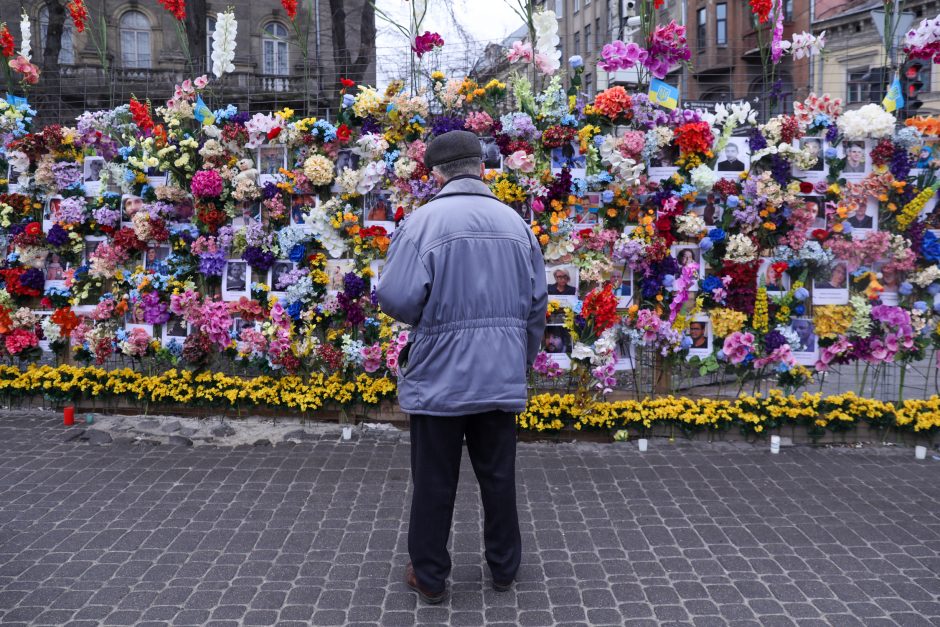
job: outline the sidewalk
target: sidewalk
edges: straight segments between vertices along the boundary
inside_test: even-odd
[[[653,441],[646,455],[627,444],[521,444],[519,452],[519,506],[526,552],[515,591],[499,595],[491,590],[482,555],[480,502],[466,455],[455,517],[451,598],[439,607],[422,606],[403,583],[409,502],[409,452],[406,434],[376,434],[352,443],[337,442],[334,435],[303,444],[225,448],[116,443],[104,446],[63,440],[66,432],[57,419],[6,415],[0,425],[0,625],[380,624],[515,625],[928,625],[940,622],[940,461],[915,461],[912,449],[786,449],[777,456],[747,445]]]

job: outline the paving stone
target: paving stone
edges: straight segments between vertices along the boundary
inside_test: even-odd
[[[407,557],[407,521],[411,496],[407,432],[390,439],[368,430],[354,443],[291,434],[297,445],[266,444],[233,448],[118,446],[92,451],[67,437],[83,430],[63,428],[60,418],[10,414],[0,419],[0,486],[0,624],[5,625],[271,625],[757,625],[940,625],[939,529],[932,504],[940,500],[940,487],[906,449],[829,450],[794,447],[777,457],[747,445],[664,442],[642,457],[623,447],[592,444],[521,443],[518,448],[518,500],[525,552],[515,587],[508,593],[493,592],[481,549],[482,509],[469,462],[465,455],[455,509],[450,597],[442,606],[425,606],[401,581]],[[225,422],[212,427],[213,437],[229,437],[237,429]],[[182,427],[169,432],[171,441],[189,439]]]

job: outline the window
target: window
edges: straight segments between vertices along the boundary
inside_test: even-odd
[[[558,18],[564,18],[564,0],[555,0],[555,13]]]
[[[74,64],[75,60],[73,41],[73,21],[67,17],[64,21],[60,41],[60,49],[57,62],[61,65],[69,65]],[[39,50],[34,53],[34,57],[37,56],[41,59],[45,48],[45,44],[49,23],[49,10],[47,5],[40,9],[39,16]]]
[[[585,55],[591,54],[591,30],[592,28],[590,24],[587,24],[584,29],[584,35]]]
[[[216,25],[216,19],[212,17],[208,17],[206,21],[206,52],[207,56],[206,61],[206,66],[207,72],[212,70],[212,54],[213,36]]]
[[[594,88],[592,75],[589,73],[584,75],[583,84],[583,89],[585,93],[590,96],[594,94]]]
[[[581,55],[580,46],[581,38],[580,33],[575,33],[573,39],[573,55]]]
[[[289,75],[287,31],[286,27],[276,22],[271,22],[264,28],[262,40],[263,64],[263,73],[271,75]]]
[[[706,42],[706,8],[700,8],[697,12],[697,24],[696,37],[697,45],[699,50],[704,50]]]
[[[884,97],[882,91],[889,84],[891,77],[890,72],[878,67],[870,68],[849,69],[846,75],[846,102],[851,103],[879,101]]]
[[[720,3],[716,5],[716,45],[723,46],[727,45],[727,3]]]
[[[147,17],[141,12],[132,10],[124,13],[120,19],[120,38],[122,61],[124,68],[137,68],[150,69],[152,60],[151,49],[151,26]]]
[[[793,0],[784,0],[784,19],[787,23],[793,21],[794,15],[794,11]]]
[[[599,17],[595,19],[595,49],[599,51],[604,43],[602,39],[603,39],[603,35],[601,25],[601,20]]]
[[[578,13],[580,9],[580,0],[573,0],[573,13]]]

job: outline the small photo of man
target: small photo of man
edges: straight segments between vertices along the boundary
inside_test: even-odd
[[[247,296],[249,292],[248,275],[248,270],[247,263],[242,260],[228,260],[225,269],[223,276],[223,298],[227,300],[237,300],[242,296]]]
[[[803,318],[792,318],[790,328],[799,338],[801,343],[801,347],[791,347],[794,353],[815,353],[817,348],[817,337],[815,333],[813,322],[811,319]]]
[[[485,169],[489,170],[502,171],[502,155],[496,142],[493,137],[485,137],[480,139],[482,158]]]
[[[866,203],[859,203],[855,212],[850,215],[846,221],[853,228],[853,235],[858,235],[857,231],[871,231],[877,229],[878,202],[873,199]]]
[[[850,174],[863,174],[867,172],[867,168],[865,148],[865,143],[862,141],[851,141],[846,143],[845,148],[845,157],[846,161],[843,169],[843,173]]]
[[[731,138],[720,155],[716,165],[717,172],[730,172],[739,173],[747,170],[747,164],[742,158],[744,152],[741,145],[735,140],[738,138]]]
[[[547,268],[548,282],[547,294],[550,296],[576,296],[577,292],[577,274],[573,274],[574,266],[555,266],[557,267]]]
[[[83,168],[83,179],[85,183],[98,183],[100,178],[101,172],[105,165],[105,161],[103,157],[92,156],[94,157],[85,157]]]
[[[649,168],[674,168],[678,156],[678,147],[670,144],[659,149],[649,160]]]
[[[335,172],[337,176],[342,173],[344,169],[348,169],[355,170],[359,168],[360,156],[349,149],[345,149],[338,152],[335,164]]]
[[[121,220],[126,223],[130,223],[134,215],[143,209],[144,202],[143,199],[135,195],[123,195],[121,205],[122,211]]]
[[[258,152],[257,161],[259,174],[268,177],[276,175],[281,168],[286,168],[286,146],[268,145],[258,147]]]
[[[706,320],[696,320],[689,323],[689,336],[692,342],[690,348],[697,350],[710,350],[710,338],[708,332],[709,322]]]
[[[549,325],[545,327],[543,339],[543,349],[546,353],[553,354],[566,354],[571,352],[571,340],[570,333],[563,326],[557,325]]]
[[[822,173],[826,171],[826,166],[824,156],[825,153],[824,148],[825,143],[823,138],[815,137],[809,137],[798,140],[801,148],[810,155],[817,157],[815,164],[803,171],[805,172]]]

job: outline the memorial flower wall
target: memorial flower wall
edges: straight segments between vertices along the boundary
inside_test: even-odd
[[[867,369],[934,358],[940,343],[940,214],[936,207],[939,123],[930,117],[901,124],[877,103],[847,111],[838,99],[813,95],[790,112],[759,124],[748,103],[716,106],[715,111],[665,109],[617,85],[590,98],[580,91],[581,60],[571,62],[571,88],[566,90],[548,58],[545,87],[536,92],[523,71],[504,83],[432,74],[429,88],[411,95],[399,81],[382,90],[346,81],[337,119],[303,118],[290,109],[250,115],[211,98],[211,81],[203,76],[180,84],[166,103],[131,101],[110,111],[85,112],[70,126],[33,127],[34,110],[22,99],[0,101],[0,150],[8,175],[0,200],[4,258],[0,266],[0,354],[9,364],[28,365],[47,351],[76,362],[99,366],[120,359],[204,371],[240,365],[271,376],[324,376],[336,381],[391,380],[409,331],[381,314],[374,294],[394,231],[438,191],[422,160],[428,140],[461,128],[479,134],[489,187],[530,225],[543,248],[550,303],[545,339],[533,372],[548,380],[574,369],[586,404],[617,388],[617,372],[634,368],[638,350],[654,350],[663,369],[688,361],[703,375],[722,371],[744,381],[772,379],[790,394],[831,369],[853,363]],[[612,44],[606,63],[647,62],[655,72],[682,59],[684,28],[665,26],[655,55]],[[517,63],[534,63],[531,51],[513,50]]]

